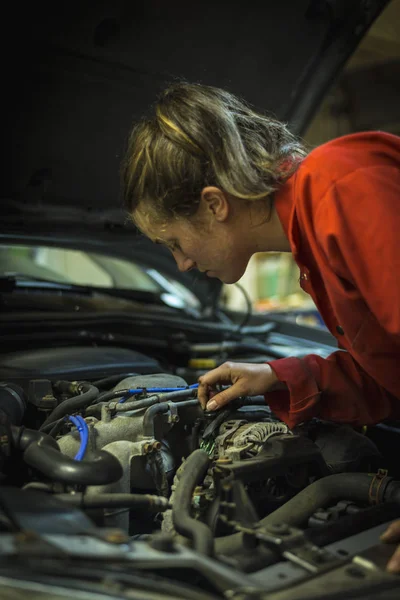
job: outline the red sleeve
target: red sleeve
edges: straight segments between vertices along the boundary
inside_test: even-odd
[[[368,307],[389,335],[400,340],[400,169],[393,167],[372,167],[354,171],[331,187],[321,202],[316,217],[316,230],[320,232],[319,242],[336,273],[352,282],[364,299]],[[277,415],[291,427],[315,416],[324,419],[361,425],[375,423],[391,415],[393,396],[377,384],[375,380],[365,372],[349,353],[338,351],[325,359],[311,354],[302,359],[290,358],[269,362],[279,380],[286,383],[289,391],[273,392],[266,395],[266,400]]]
[[[384,166],[359,169],[344,177],[328,190],[320,205],[316,216],[315,227],[320,233],[318,240],[335,273],[353,283],[371,311],[387,333],[400,340],[400,163],[397,168]]]
[[[276,415],[291,427],[315,417],[327,420],[350,423],[354,425],[366,425],[378,422],[388,417],[392,409],[392,396],[375,382],[357,363],[349,353],[338,350],[325,359],[316,355],[308,355],[302,359],[294,358],[285,358],[268,363],[277,375],[279,380],[286,383],[289,391],[277,391],[266,394],[266,401]]]

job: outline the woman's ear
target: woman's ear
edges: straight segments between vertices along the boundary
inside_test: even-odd
[[[224,222],[227,220],[230,213],[230,205],[228,196],[224,191],[217,187],[211,186],[206,186],[201,193],[201,203],[206,214],[213,217],[217,222]]]

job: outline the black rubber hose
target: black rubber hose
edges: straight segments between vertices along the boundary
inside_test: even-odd
[[[119,404],[119,402],[115,408],[116,412],[120,413],[147,408],[156,404],[160,403],[160,398],[154,396],[139,400],[127,402]]]
[[[116,457],[105,451],[95,452],[93,460],[77,461],[61,453],[57,442],[51,437],[41,432],[12,426],[13,446],[23,452],[23,459],[28,465],[36,469],[53,481],[57,481],[74,485],[104,485],[118,481],[122,476],[123,472],[121,464]]]
[[[165,402],[169,401],[180,402],[187,398],[194,396],[197,391],[196,389],[184,388],[186,389],[179,390],[158,394],[151,395],[155,398],[159,398],[158,402]]]
[[[56,494],[54,497],[72,506],[89,509],[110,508],[120,508],[143,509],[156,513],[166,511],[169,507],[169,502],[167,498],[160,496],[144,494],[103,493],[94,496],[78,493],[80,494]]]
[[[166,401],[171,393],[171,398],[174,398],[175,402],[179,403],[179,406],[185,406],[185,398],[193,394],[193,390],[183,390],[185,393],[180,396],[176,396],[176,394],[181,394],[182,391],[150,396],[150,397],[141,400],[129,401],[122,403],[118,403],[115,408],[116,412],[120,413],[147,408]],[[101,409],[101,405],[105,404],[101,395],[97,400],[96,403],[86,409],[86,416],[96,415]],[[198,399],[192,399],[193,405],[198,404]],[[111,393],[115,395],[115,392]],[[115,397],[111,399],[115,399]]]
[[[114,400],[121,397],[126,396],[129,398],[136,397],[130,390],[129,388],[113,391],[103,392],[98,396],[94,402],[96,404],[102,402],[106,402]],[[163,399],[169,396],[172,397],[179,397],[180,394],[188,395],[194,392],[194,390],[189,388],[185,388],[174,392],[169,392],[162,394]],[[144,399],[137,400],[137,402],[144,402],[150,400],[150,398],[154,398],[158,397],[158,394],[151,394],[151,396]],[[160,396],[161,399],[161,393]]]
[[[148,408],[145,413],[143,419],[143,436],[150,437],[154,438],[155,434],[155,417],[160,414],[166,414],[170,409],[170,403],[162,402],[162,403],[153,405]],[[173,403],[175,407],[179,410],[183,408],[190,407],[198,406],[199,404],[198,399],[191,399],[193,400],[188,400],[177,403]]]
[[[104,485],[116,482],[121,478],[123,473],[121,465],[117,459],[110,453],[103,451],[98,451],[92,460],[77,461],[51,448],[43,447],[38,444],[31,444],[24,453],[24,461],[52,480],[75,485]]]
[[[308,486],[275,511],[260,520],[260,526],[266,526],[284,523],[290,526],[302,527],[306,524],[308,519],[317,509],[333,505],[337,502],[344,499],[368,504],[370,487],[375,475],[363,473],[343,473],[332,475],[322,478]],[[216,539],[216,552],[227,556],[239,551],[242,546],[242,534],[239,533]]]
[[[42,432],[50,435],[54,438],[54,433],[51,433],[54,428],[58,426],[59,428],[63,424],[65,424],[64,416],[56,421],[51,422],[46,425],[41,427],[40,430]]]
[[[114,400],[115,400],[124,396],[132,396],[132,393],[130,393],[129,389],[120,389],[122,390],[101,392],[93,402],[93,404],[96,404],[102,402],[108,402]]]
[[[101,405],[107,404],[111,401],[118,400],[124,396],[133,397],[132,393],[130,393],[129,389],[123,389],[115,391],[108,391],[102,392],[92,401],[91,405],[87,407],[85,412],[86,416],[96,415],[98,411],[101,411]],[[141,402],[146,403],[136,408],[141,408],[153,405],[153,401],[149,402],[149,399],[141,400]],[[121,407],[123,404],[121,402]]]
[[[394,502],[400,504],[400,481],[390,480],[383,490],[383,502]]]
[[[93,402],[99,396],[99,390],[95,387],[89,384],[82,384],[82,393],[77,396],[71,397],[64,401],[56,407],[54,409],[44,422],[40,428],[41,429],[51,423],[66,415],[74,412],[85,407]]]
[[[169,401],[181,403],[187,398],[193,396],[196,390],[190,389],[184,389],[182,390],[160,394],[153,394],[147,398],[138,400],[134,400],[127,402],[117,404],[116,409],[117,412],[124,412],[148,407],[158,403],[163,403]]]
[[[68,418],[64,417],[55,422],[50,424],[50,428],[46,433],[51,437],[56,438],[59,433],[65,425],[67,419]]]
[[[59,447],[55,439],[49,436],[42,432],[29,429],[27,429],[24,427],[16,427],[12,426],[11,429],[13,440],[13,445],[20,450],[24,452],[31,444],[36,443],[43,447],[52,448],[59,451]]]
[[[185,460],[183,471],[175,490],[175,498],[172,510],[172,518],[174,527],[177,532],[193,541],[194,549],[199,552],[208,556],[213,556],[213,546],[214,542],[212,533],[207,525],[191,517],[191,510],[192,498],[195,487],[202,481],[207,472],[210,462],[210,458],[207,453],[202,450],[196,450]]]

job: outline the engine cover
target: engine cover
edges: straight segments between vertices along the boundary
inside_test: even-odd
[[[128,349],[113,347],[61,347],[31,350],[6,354],[2,356],[0,371],[0,380],[11,380],[22,385],[31,379],[38,378],[77,380],[89,380],[98,379],[120,373],[136,373],[140,374],[159,373],[163,370],[157,361],[141,353]]]

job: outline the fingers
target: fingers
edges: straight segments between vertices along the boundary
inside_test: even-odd
[[[219,367],[207,373],[199,378],[198,398],[203,408],[210,410],[214,410],[219,407],[223,406],[234,399],[242,395],[255,395],[264,393],[276,383],[277,377],[269,365],[265,364],[260,364],[236,363],[228,361]],[[216,390],[217,384],[233,384],[229,390],[215,394],[210,403],[211,396]]]
[[[395,542],[399,541],[400,543],[400,520],[396,521],[394,521],[386,530],[381,536],[381,540],[385,542]]]
[[[218,384],[231,384],[231,376],[229,363],[226,363],[207,373],[199,378],[198,397],[201,405],[204,409],[214,392]]]
[[[381,541],[391,543],[400,541],[400,520],[393,522],[381,536]],[[399,546],[389,561],[386,568],[390,572],[396,573],[400,573],[400,546]]]
[[[202,386],[204,384],[212,387],[218,384],[230,384],[232,375],[231,374],[231,370],[232,366],[229,362],[223,364],[215,369],[212,370],[207,373],[199,378],[199,382]]]
[[[400,547],[399,545],[397,549],[395,552],[388,563],[387,567],[387,571],[395,573],[400,573]]]
[[[198,399],[203,409],[205,409],[211,395],[212,390],[211,389],[207,384],[203,383],[199,380],[198,394]]]
[[[206,404],[206,409],[212,411],[220,408],[224,406],[230,402],[243,395],[242,386],[238,383],[229,388],[213,396],[211,400]]]

